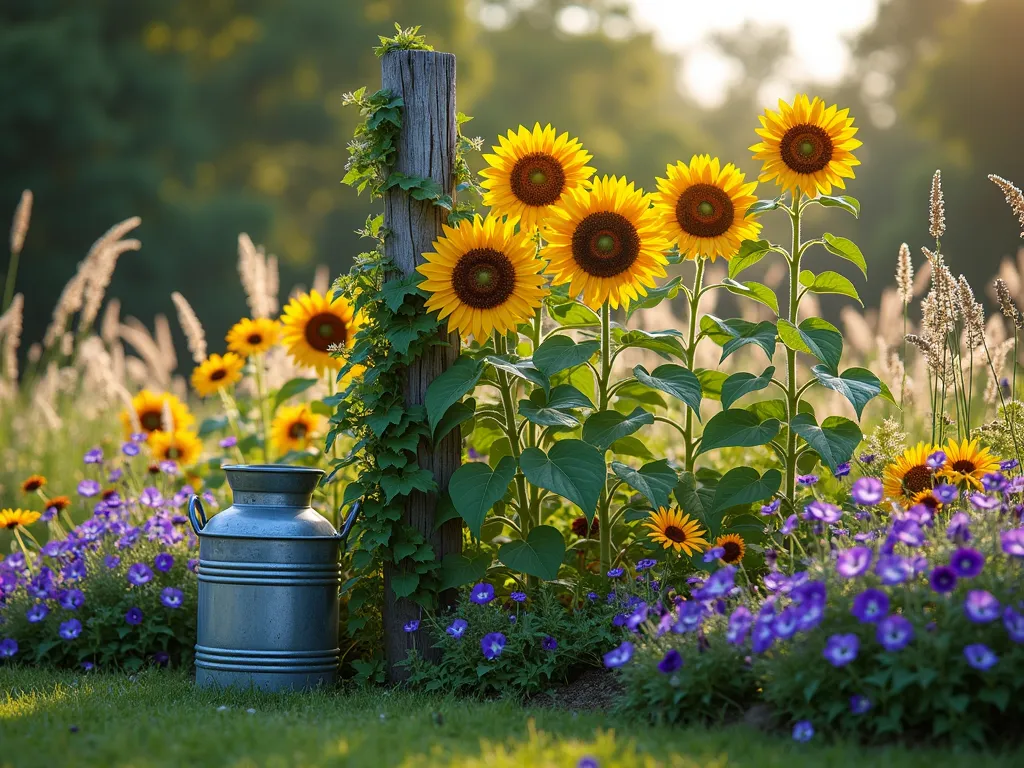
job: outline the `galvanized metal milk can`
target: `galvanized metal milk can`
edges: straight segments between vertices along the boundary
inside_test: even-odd
[[[315,468],[279,465],[231,465],[223,467],[233,494],[233,505],[207,520],[198,495],[189,499],[189,519],[199,539],[198,624],[195,667],[199,687],[251,686],[266,690],[300,689],[335,683],[339,664],[339,623],[340,551],[358,511],[357,505],[349,514],[340,533],[310,506],[312,495],[324,472]]]

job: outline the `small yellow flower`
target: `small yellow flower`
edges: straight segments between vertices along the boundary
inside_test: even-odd
[[[0,528],[5,528],[11,530],[33,524],[41,517],[40,513],[28,510],[5,508],[7,509],[0,510]]]
[[[743,560],[746,550],[745,540],[739,534],[727,534],[718,537],[715,541],[714,546],[723,548],[724,553],[720,559],[727,564],[736,564]]]
[[[282,342],[288,349],[288,353],[296,363],[313,368],[322,373],[328,370],[339,370],[343,364],[343,360],[331,354],[332,349],[344,349],[352,346],[361,323],[347,300],[340,296],[323,296],[315,289],[306,294],[302,294],[292,299],[284,309],[280,319],[282,326]]]
[[[934,481],[933,472],[926,461],[935,448],[928,443],[920,442],[915,446],[909,448],[891,464],[884,469],[883,485],[886,496],[891,500],[904,504],[911,502],[922,492],[932,490]]]
[[[152,433],[149,443],[153,457],[159,461],[170,460],[183,467],[190,466],[196,462],[201,455],[203,447],[201,440],[193,432],[185,430],[177,430],[173,433],[161,432]]]
[[[954,439],[950,439],[944,449],[947,459],[943,467],[939,470],[938,474],[955,484],[964,483],[969,487],[975,489],[982,489],[982,479],[985,475],[999,470],[999,458],[992,455],[988,447],[980,447],[978,439],[965,440],[958,444]]]
[[[652,530],[648,535],[651,540],[662,544],[665,549],[674,549],[677,553],[683,551],[688,556],[696,552],[704,552],[708,547],[708,541],[704,538],[706,531],[701,528],[697,521],[691,519],[688,514],[684,514],[678,509],[661,508],[656,512],[652,512],[650,522],[643,524]]]
[[[308,404],[299,405],[280,407],[272,422],[271,429],[271,443],[276,452],[283,453],[303,450],[308,447],[314,438],[323,434],[324,418],[313,412]]]
[[[223,389],[233,386],[242,378],[241,372],[244,365],[244,359],[232,352],[228,352],[223,355],[211,354],[205,361],[195,368],[192,374],[192,384],[197,393],[202,397],[206,397]]]
[[[227,345],[230,351],[245,357],[264,353],[276,344],[281,334],[281,325],[275,320],[264,318],[253,319],[243,318],[231,328],[226,336]]]
[[[186,405],[171,393],[156,393],[149,390],[142,390],[132,400],[132,409],[134,413],[134,419],[142,433],[151,434],[155,431],[164,430],[163,418],[165,403],[169,410],[176,429],[186,428],[194,424],[194,419]],[[126,437],[136,430],[133,422],[132,413],[123,410],[121,417]]]

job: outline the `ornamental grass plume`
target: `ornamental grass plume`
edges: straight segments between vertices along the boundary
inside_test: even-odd
[[[278,312],[279,275],[276,257],[266,255],[261,247],[257,248],[247,234],[241,233],[238,238],[238,270],[247,299],[247,303],[254,318],[267,318]]]
[[[14,295],[9,307],[0,317],[0,339],[3,345],[3,357],[0,363],[4,380],[14,384],[18,381],[18,362],[17,351],[20,345],[23,326],[24,297],[22,293]]]
[[[172,292],[171,297],[176,309],[179,323],[186,337],[189,349],[195,364],[200,364],[207,358],[207,343],[204,329],[196,314],[190,304],[180,292]]]
[[[961,311],[964,323],[965,340],[969,349],[974,349],[984,344],[984,310],[981,304],[976,301],[971,286],[964,275],[960,275],[957,281],[957,287]]]
[[[1003,278],[997,278],[994,282],[994,286],[998,302],[1002,313],[1014,326],[1018,330],[1024,328],[1024,320],[1012,298],[1011,294],[1006,282]]]
[[[944,200],[941,182],[941,170],[936,170],[932,179],[929,204],[929,233],[938,242],[945,231]]]
[[[1021,228],[1021,237],[1024,238],[1024,193],[1011,182],[997,175],[991,174],[987,177],[1000,188],[1004,195],[1007,203],[1010,205],[1012,211],[1018,218]]]
[[[21,254],[30,224],[33,202],[33,194],[31,190],[24,190],[20,199],[13,218],[10,236],[10,250],[12,255]]]
[[[905,242],[900,247],[898,256],[896,276],[897,288],[900,299],[904,306],[909,305],[912,300],[914,293],[913,285],[914,283],[914,271],[909,247]]]

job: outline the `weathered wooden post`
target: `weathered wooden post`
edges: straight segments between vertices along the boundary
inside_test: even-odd
[[[454,198],[454,166],[457,142],[455,95],[456,63],[454,54],[416,50],[389,51],[382,58],[382,87],[403,98],[402,125],[393,170],[411,177],[429,177]],[[385,192],[384,225],[389,232],[384,245],[385,254],[405,276],[411,274],[423,262],[422,253],[432,251],[432,243],[441,233],[446,211],[428,201],[417,201],[397,187]],[[385,653],[390,679],[401,678],[403,670],[395,667],[412,646],[411,636],[403,631],[404,623],[420,617],[420,608],[409,599],[395,597],[390,581],[400,567],[388,562],[384,566],[384,605],[383,614]],[[436,494],[412,493],[407,502],[404,519],[432,543],[438,561],[447,554],[462,552],[461,519],[450,520],[435,531]],[[458,334],[444,334],[449,345],[435,345],[408,368],[404,394],[406,406],[423,404],[429,383],[454,362],[459,352]],[[418,447],[418,465],[432,472],[440,489],[445,489],[461,458],[461,434],[457,427],[434,448],[424,439]],[[429,659],[432,650],[419,642],[420,649]]]

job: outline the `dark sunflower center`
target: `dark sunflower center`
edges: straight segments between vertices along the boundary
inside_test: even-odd
[[[452,272],[452,286],[460,302],[475,309],[489,309],[501,305],[513,294],[515,287],[515,269],[512,263],[504,253],[490,248],[477,248],[466,252],[459,259]]]
[[[166,452],[166,459],[176,459],[181,456],[181,452],[177,446],[170,446]]]
[[[932,475],[930,469],[924,465],[916,465],[907,471],[903,478],[903,487],[911,494],[915,494],[931,487]]]
[[[664,535],[673,542],[678,543],[684,542],[688,539],[686,532],[681,528],[674,525],[667,525],[664,530]]]
[[[211,381],[218,381],[223,379],[228,375],[225,369],[221,368],[216,370],[211,373],[209,377]]]
[[[572,243],[573,256],[577,264],[590,275],[597,277],[613,277],[627,271],[634,263],[640,253],[641,241],[635,227],[626,217],[614,212],[597,212],[589,215],[579,223],[573,234]]]
[[[801,174],[812,174],[825,168],[833,157],[833,143],[827,132],[817,125],[801,124],[788,129],[780,141],[780,151],[783,162],[792,170]]]
[[[304,439],[308,431],[306,423],[296,422],[289,427],[289,437],[298,440]]]
[[[543,153],[532,153],[518,160],[511,171],[510,180],[511,189],[516,198],[529,206],[547,206],[558,200],[565,186],[565,173],[560,163],[553,156]]]
[[[968,459],[962,459],[953,463],[951,467],[954,471],[965,474],[970,474],[976,471],[977,468],[974,462]]]
[[[159,430],[162,425],[162,413],[158,411],[148,411],[140,415],[140,424],[144,430],[149,431]]]
[[[940,507],[940,502],[931,494],[929,494],[917,502],[924,505],[927,508],[932,511],[936,511]]]
[[[725,233],[733,223],[735,215],[734,207],[732,201],[726,192],[714,185],[701,183],[687,188],[680,196],[676,205],[676,217],[682,229],[689,234],[700,237],[714,237]]]
[[[322,352],[327,352],[332,344],[343,345],[346,340],[346,328],[342,319],[331,313],[326,312],[315,315],[306,322],[304,337],[310,346]]]
[[[727,563],[737,562],[741,555],[741,548],[736,542],[728,541],[720,545],[724,551],[723,555],[721,559]]]
[[[248,344],[255,346],[259,345],[263,342],[263,338],[261,334],[257,333],[251,333],[247,338]]]
[[[9,521],[5,526],[5,528],[10,529],[8,530],[13,529],[17,527],[20,523],[17,521]]]

